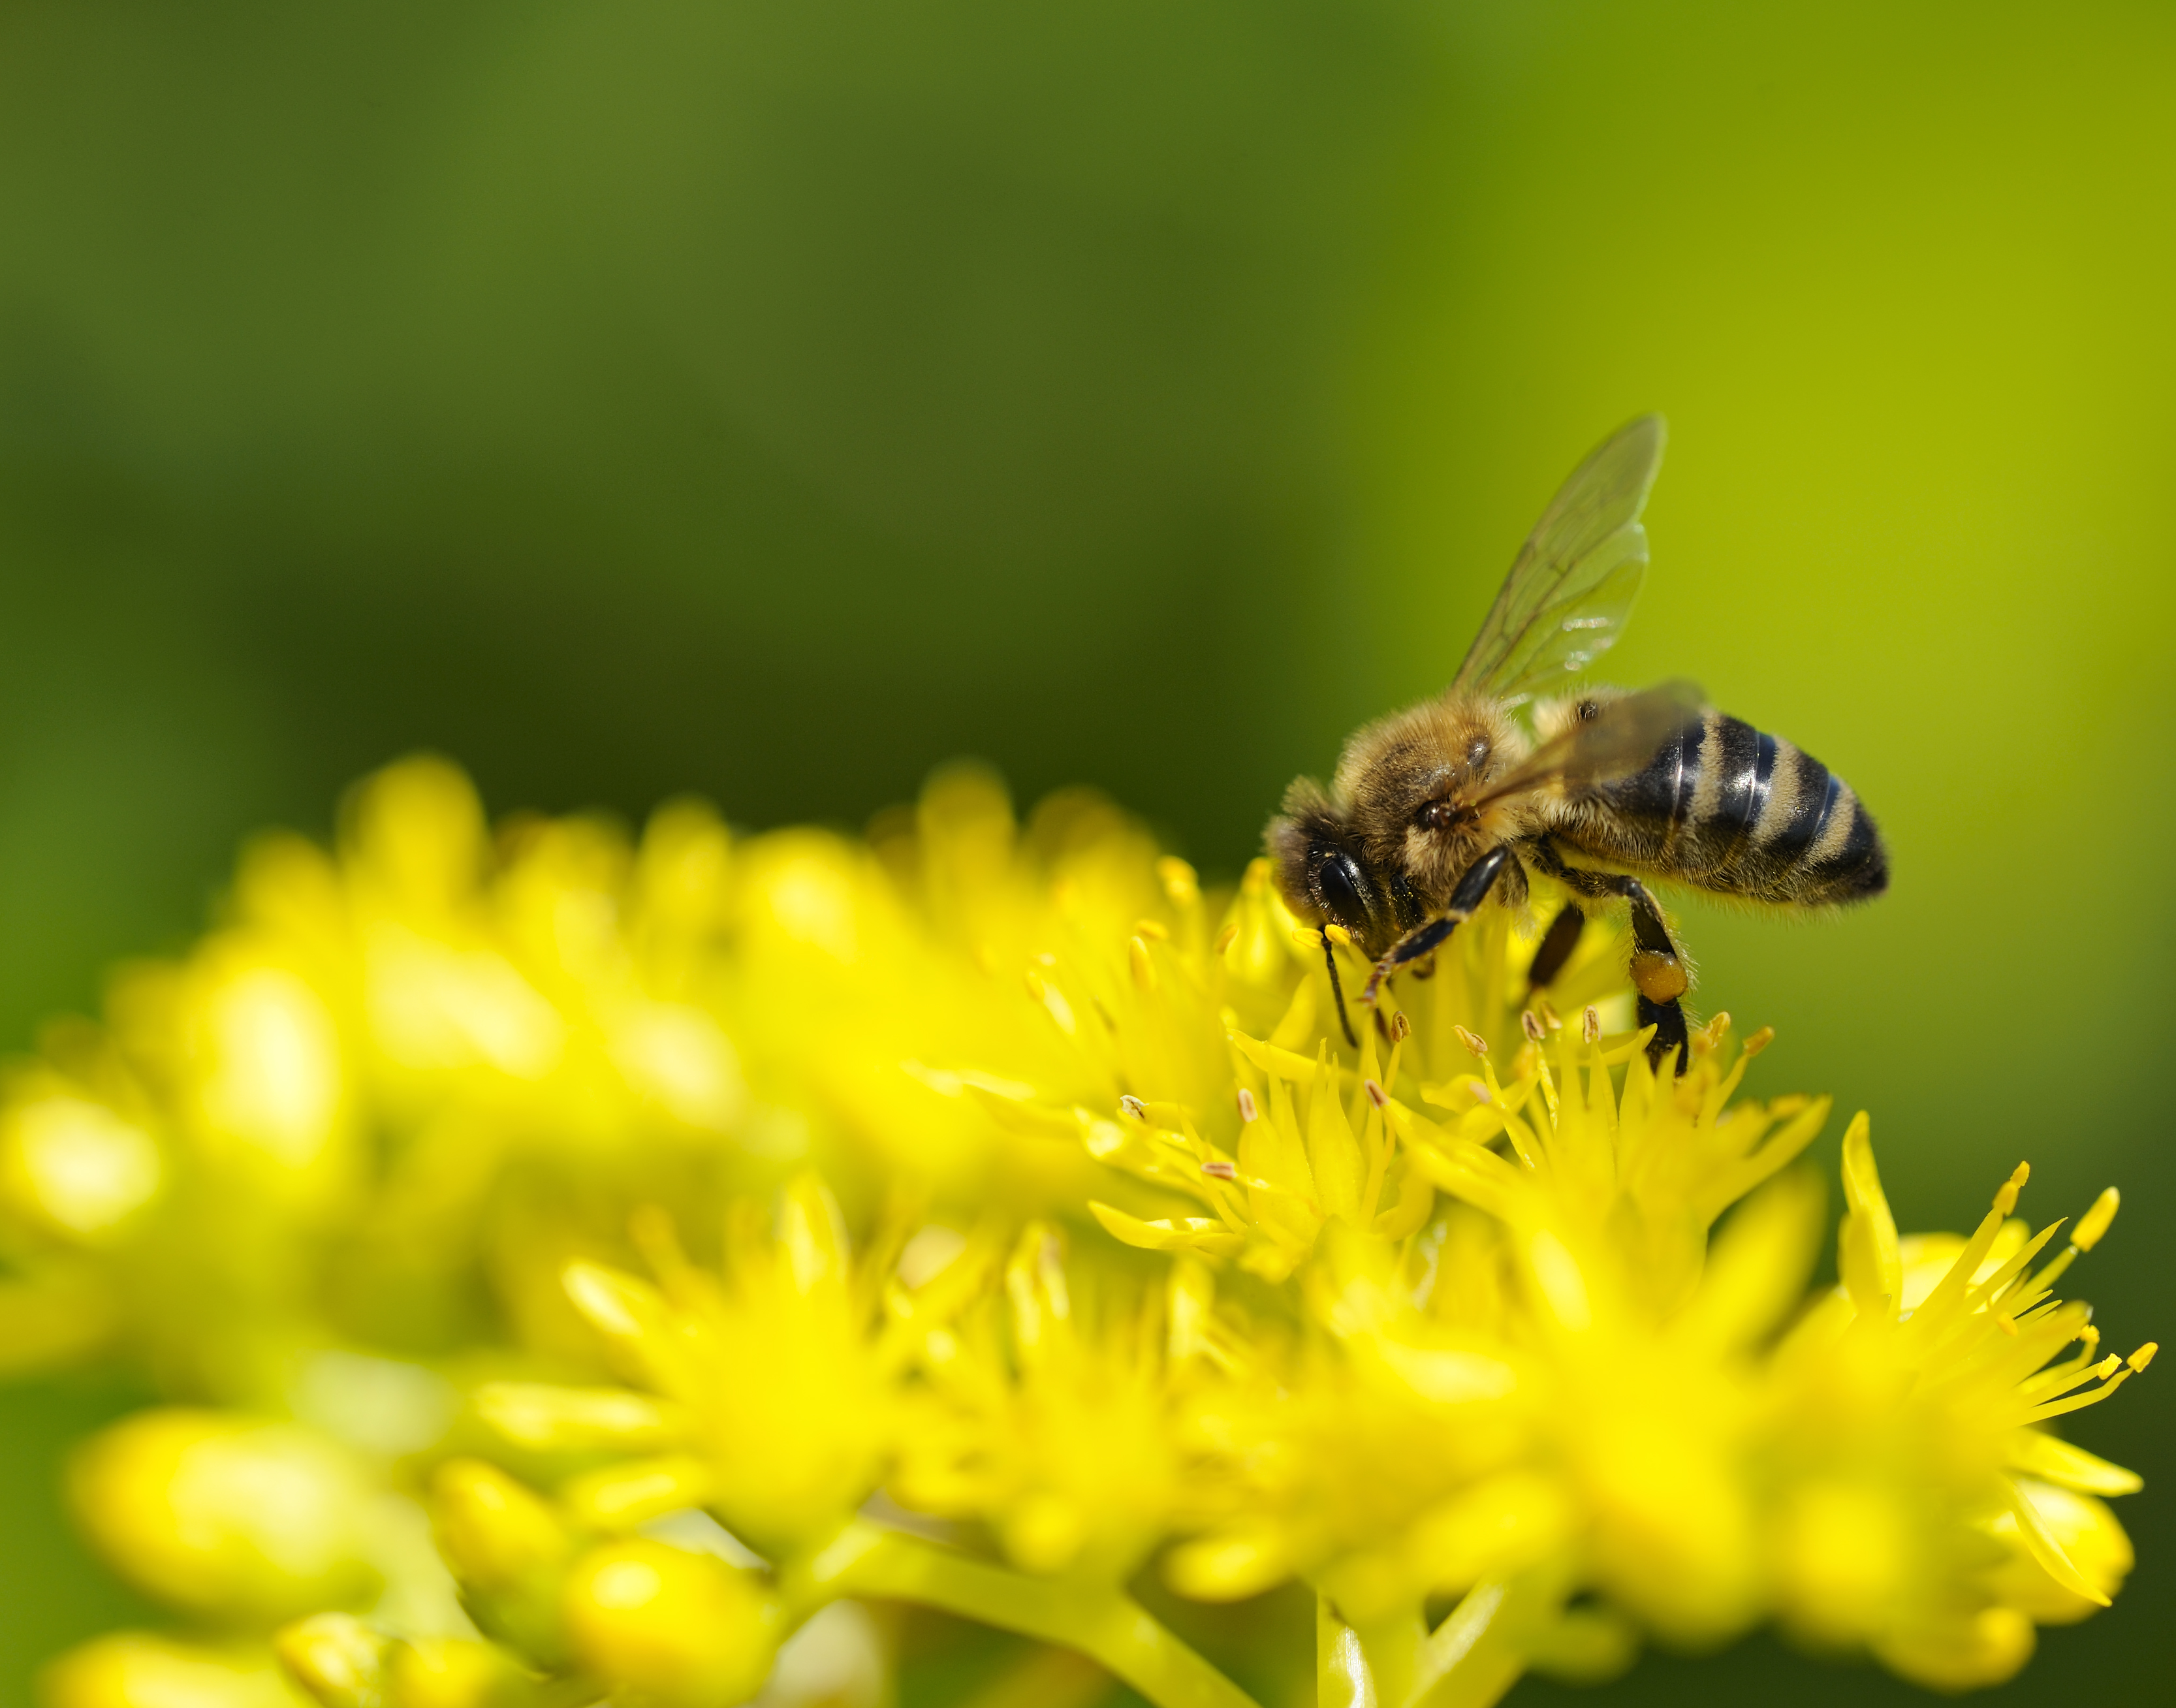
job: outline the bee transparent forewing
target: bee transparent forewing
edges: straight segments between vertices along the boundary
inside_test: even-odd
[[[1559,784],[1570,791],[1610,782],[1637,773],[1701,716],[1704,700],[1697,684],[1674,680],[1648,690],[1608,700],[1592,720],[1579,721],[1534,751],[1526,760],[1466,805],[1471,808]]]
[[[1597,449],[1564,483],[1525,544],[1456,677],[1453,688],[1518,703],[1565,685],[1617,641],[1643,582],[1647,558],[1646,535],[1639,520],[1660,464],[1666,437],[1663,418],[1651,414],[1633,421]]]

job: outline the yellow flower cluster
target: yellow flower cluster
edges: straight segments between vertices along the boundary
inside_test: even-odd
[[[337,853],[277,838],[248,853],[221,924],[182,961],[125,972],[101,1025],[56,1027],[0,1101],[0,1354],[19,1364],[133,1358],[173,1402],[123,1421],[78,1455],[70,1493],[93,1542],[193,1630],[102,1638],[48,1673],[52,1708],[323,1702],[329,1708],[697,1708],[882,1700],[887,1647],[861,1603],[912,1602],[1085,1653],[1159,1705],[1241,1708],[1249,1699],[1128,1594],[1145,1568],[1187,1597],[1230,1602],[1297,1579],[1313,1591],[1320,1700],[1450,1708],[1493,1702],[1526,1670],[1598,1679],[1627,1666],[1644,1640],[1708,1646],[1765,1620],[1945,1689],[1999,1681],[2026,1662],[2037,1624],[2084,1617],[2116,1592],[2130,1552],[2104,1499],[2137,1483],[2048,1428],[2147,1365],[2108,1355],[2053,1284],[2109,1227],[2113,1191],[2059,1238],[2014,1220],[2022,1167],[1971,1237],[1898,1237],[1860,1117],[1846,1135],[1839,1286],[1808,1295],[1825,1221],[1819,1179],[1796,1161],[1828,1121],[1825,1100],[1740,1095],[1765,1032],[1734,1045],[1726,1016],[1699,1032],[1684,1077],[1656,1076],[1630,1031],[1622,945],[1596,931],[1542,1000],[1523,981],[1541,919],[1477,919],[1345,1044],[1325,955],[1355,990],[1365,969],[1287,914],[1259,863],[1223,896],[1093,798],[1056,797],[1021,825],[987,775],[955,770],[862,840],[802,830],[737,841],[703,808],[666,807],[634,842],[604,821],[514,819],[492,833],[458,772],[416,760],[374,777],[351,801]]]

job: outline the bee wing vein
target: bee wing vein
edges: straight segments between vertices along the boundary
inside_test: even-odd
[[[1596,449],[1564,484],[1527,539],[1455,678],[1453,691],[1472,691],[1518,704],[1589,667],[1618,638],[1643,582],[1648,555],[1646,533],[1639,519],[1659,466],[1667,434],[1662,416],[1648,414],[1628,424]]]

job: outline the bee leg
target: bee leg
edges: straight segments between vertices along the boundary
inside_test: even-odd
[[[1528,973],[1530,989],[1538,991],[1551,984],[1563,969],[1580,940],[1585,923],[1585,915],[1576,904],[1568,903],[1556,914],[1536,952]]]
[[[1638,992],[1638,1017],[1641,1025],[1656,1028],[1646,1051],[1651,1065],[1659,1069],[1666,1055],[1676,1057],[1676,1072],[1681,1075],[1689,1062],[1689,1029],[1680,999],[1689,984],[1678,950],[1671,938],[1660,908],[1642,883],[1629,875],[1596,872],[1567,866],[1548,843],[1537,844],[1537,863],[1580,895],[1621,897],[1629,902],[1635,944],[1629,970]]]
[[[1510,849],[1499,846],[1481,856],[1459,880],[1443,913],[1407,932],[1375,966],[1360,1000],[1373,1007],[1381,983],[1401,967],[1433,953],[1480,906],[1510,858]]]
[[[1324,933],[1321,936],[1330,982],[1341,1025],[1348,1045],[1357,1050],[1359,1044],[1347,1013],[1332,944],[1327,933]]]
[[[1680,1001],[1674,998],[1656,1004],[1643,993],[1637,997],[1637,1020],[1642,1028],[1651,1025],[1656,1029],[1646,1048],[1651,1066],[1659,1070],[1664,1056],[1675,1057],[1674,1076],[1682,1077],[1687,1066],[1689,1041],[1689,1023]]]

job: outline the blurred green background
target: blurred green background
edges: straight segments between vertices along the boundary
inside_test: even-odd
[[[1417,3],[1417,0],[661,1],[644,5],[8,3],[0,20],[0,1041],[18,1047],[41,1014],[91,1004],[109,963],[190,933],[244,832],[271,820],[322,830],[348,780],[418,745],[461,758],[497,806],[645,808],[692,787],[746,824],[862,819],[955,753],[988,755],[1025,795],[1085,780],[1145,811],[1208,871],[1235,873],[1286,779],[1326,765],[1352,723],[1441,683],[1548,492],[1597,438],[1643,408],[1671,416],[1650,589],[1613,676],[1699,677],[1722,704],[1820,753],[1860,788],[1892,841],[1896,889],[1865,914],[1799,928],[1689,907],[1705,998],[1783,1035],[1765,1079],[1869,1107],[1903,1224],[1962,1226],[2020,1156],[2036,1167],[2028,1210],[2051,1216],[2119,1182],[2126,1210],[2079,1279],[2115,1347],[2176,1329],[2161,1004],[2176,967],[2176,709],[2162,654],[2176,607],[2176,14],[2160,5]],[[61,1444],[123,1396],[68,1382],[0,1394],[0,1708],[25,1703],[32,1665],[125,1606],[62,1533],[50,1479]],[[2063,1632],[2008,1691],[2161,1690],[2176,1595],[2176,1407],[2158,1371],[2073,1432],[2149,1478],[2121,1509],[2144,1558],[2114,1612]],[[1591,1702],[1907,1700],[1890,1680],[1797,1657],[1760,1639],[1717,1661],[1651,1660]]]

